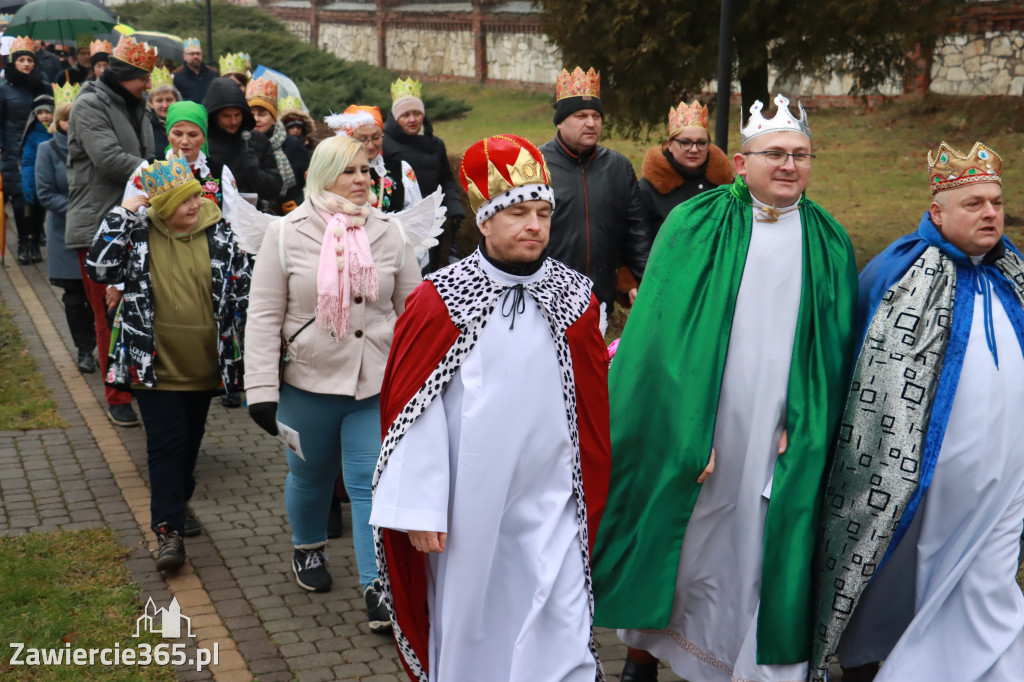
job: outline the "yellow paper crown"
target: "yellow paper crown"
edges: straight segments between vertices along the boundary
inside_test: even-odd
[[[150,199],[182,186],[195,179],[184,157],[178,154],[165,161],[161,159],[140,170],[140,178],[144,189]]]
[[[100,53],[110,54],[115,50],[111,42],[106,40],[94,40],[89,44],[90,56]]]
[[[71,104],[77,96],[80,90],[81,86],[77,84],[66,83],[64,86],[52,84],[54,96],[54,104],[55,108],[65,104]]]
[[[114,58],[148,72],[152,71],[158,57],[157,48],[149,46],[146,42],[139,43],[131,36],[122,36],[112,55]]]
[[[422,98],[422,84],[418,81],[411,78],[405,79],[397,79],[391,86],[391,93],[393,102],[406,97],[414,97],[420,99]]]
[[[600,73],[591,68],[585,73],[580,67],[576,67],[571,74],[564,68],[556,81],[556,101],[571,97],[600,98]]]
[[[997,153],[979,141],[975,143],[968,154],[964,154],[943,141],[934,152],[929,151],[927,156],[929,176],[929,183],[932,193],[956,188],[969,184],[988,182],[1001,183],[1001,158]]]
[[[280,113],[295,111],[303,111],[302,103],[299,97],[295,96],[285,96],[278,99],[278,109]]]
[[[230,53],[221,56],[219,59],[220,72],[222,76],[233,73],[248,76],[248,70],[247,66],[249,61],[248,55],[244,53]]]
[[[151,91],[164,87],[174,87],[173,76],[169,70],[165,67],[155,67],[151,74]]]
[[[19,36],[13,40],[10,46],[10,54],[12,55],[19,51],[27,51],[34,54],[35,50],[34,39],[24,36]]]
[[[692,104],[688,105],[684,102],[680,102],[677,108],[670,108],[669,117],[669,137],[673,136],[680,130],[685,127],[694,126],[703,128],[708,131],[709,125],[709,117],[707,107],[695,99]]]

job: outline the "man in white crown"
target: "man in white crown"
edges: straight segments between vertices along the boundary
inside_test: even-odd
[[[630,649],[622,681],[656,681],[658,658],[691,682],[795,682],[807,676],[811,636],[811,567],[823,472],[846,392],[857,286],[854,254],[844,227],[805,195],[814,156],[805,112],[796,118],[780,94],[776,117],[766,120],[756,102],[733,161],[739,177],[732,183],[698,195],[688,202],[689,210],[673,212],[663,225],[610,372],[612,471],[608,503],[594,548],[595,624],[617,628]]]

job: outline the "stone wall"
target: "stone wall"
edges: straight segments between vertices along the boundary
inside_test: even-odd
[[[439,30],[399,27],[389,27],[386,34],[387,67],[401,73],[419,73],[459,77],[472,79],[475,75],[475,57],[473,35],[470,30]]]
[[[1024,61],[1021,54],[1024,49],[1024,31],[988,31],[980,34],[962,34],[948,35],[939,39],[934,50],[931,71],[931,91],[941,94],[958,95],[1024,95]]]
[[[304,22],[302,21],[290,20],[284,22],[289,31],[307,43],[311,41],[311,26],[308,21]]]
[[[375,26],[366,24],[358,25],[327,22],[321,22],[319,28],[319,43],[321,47],[344,59],[375,64],[377,60],[378,48],[378,38]]]
[[[561,54],[557,47],[543,34],[511,33],[489,33],[485,34],[487,61],[487,75],[488,79],[541,84],[554,84],[563,66]]]

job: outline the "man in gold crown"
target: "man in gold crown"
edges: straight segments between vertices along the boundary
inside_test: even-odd
[[[845,682],[927,680],[931,682],[1012,682],[1024,676],[1024,597],[1015,581],[1024,516],[1024,423],[1019,413],[1024,400],[1024,260],[1005,235],[1000,156],[979,141],[966,155],[944,142],[927,156],[932,200],[916,231],[897,240],[868,264],[860,276],[859,327],[860,349],[825,494],[822,536],[816,559],[818,593],[814,643],[817,680],[825,680],[824,665],[837,648]]]
[[[204,64],[201,44],[198,38],[188,38],[183,42],[184,52],[184,64],[173,71],[174,85],[185,99],[201,104],[205,97],[211,83],[218,74],[212,67]]]
[[[677,674],[693,682],[789,682],[806,679],[810,657],[812,594],[811,567],[824,469],[848,385],[857,284],[854,253],[844,227],[805,195],[814,158],[805,111],[795,117],[780,94],[776,116],[766,121],[757,101],[741,134],[741,150],[733,159],[739,177],[731,184],[698,195],[663,224],[610,371],[612,472],[608,503],[595,545],[595,624],[620,628],[619,636],[631,648],[622,681],[647,682],[657,679],[657,659],[665,660]]]
[[[645,219],[655,236],[669,213],[678,205],[703,192],[733,181],[732,164],[723,151],[710,141],[708,107],[695,100],[691,105],[681,102],[669,112],[669,136],[665,142],[648,150],[642,165],[640,186],[645,212]]]
[[[157,58],[157,50],[124,35],[110,59],[110,65],[98,79],[83,85],[70,117],[68,133],[68,166],[69,198],[66,229],[66,247],[77,250],[81,264],[105,214],[120,201],[126,181],[143,160],[153,158],[156,152],[151,126],[146,122],[143,93],[149,85],[150,75]],[[83,267],[83,283],[95,316],[98,353],[101,370],[106,373],[110,334],[106,319],[106,287],[88,278]],[[117,426],[136,426],[139,422],[130,404],[131,393],[108,386],[106,392],[108,418]]]
[[[610,309],[616,294],[616,270],[621,265],[626,266],[637,282],[642,278],[651,244],[649,229],[644,219],[640,191],[631,162],[621,154],[599,145],[603,122],[599,74],[592,69],[585,73],[578,66],[571,74],[564,69],[558,80],[554,120],[557,130],[555,138],[540,147],[551,169],[557,202],[552,221],[549,255],[590,278],[597,298]]]

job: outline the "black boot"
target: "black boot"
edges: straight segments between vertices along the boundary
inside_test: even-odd
[[[332,497],[331,506],[328,514],[327,525],[327,537],[333,539],[342,537],[344,532],[341,504],[341,500],[337,497]]]
[[[78,349],[77,358],[77,368],[82,373],[91,373],[95,372],[97,368],[97,364],[91,349],[85,350]]]
[[[38,234],[30,239],[29,248],[31,263],[37,263],[43,261],[40,244],[39,236]]]
[[[635,661],[627,655],[627,658],[620,676],[620,682],[657,682],[658,670],[657,664],[642,664]]]
[[[30,247],[27,241],[18,240],[17,260],[20,265],[28,265],[32,262],[31,259]]]

